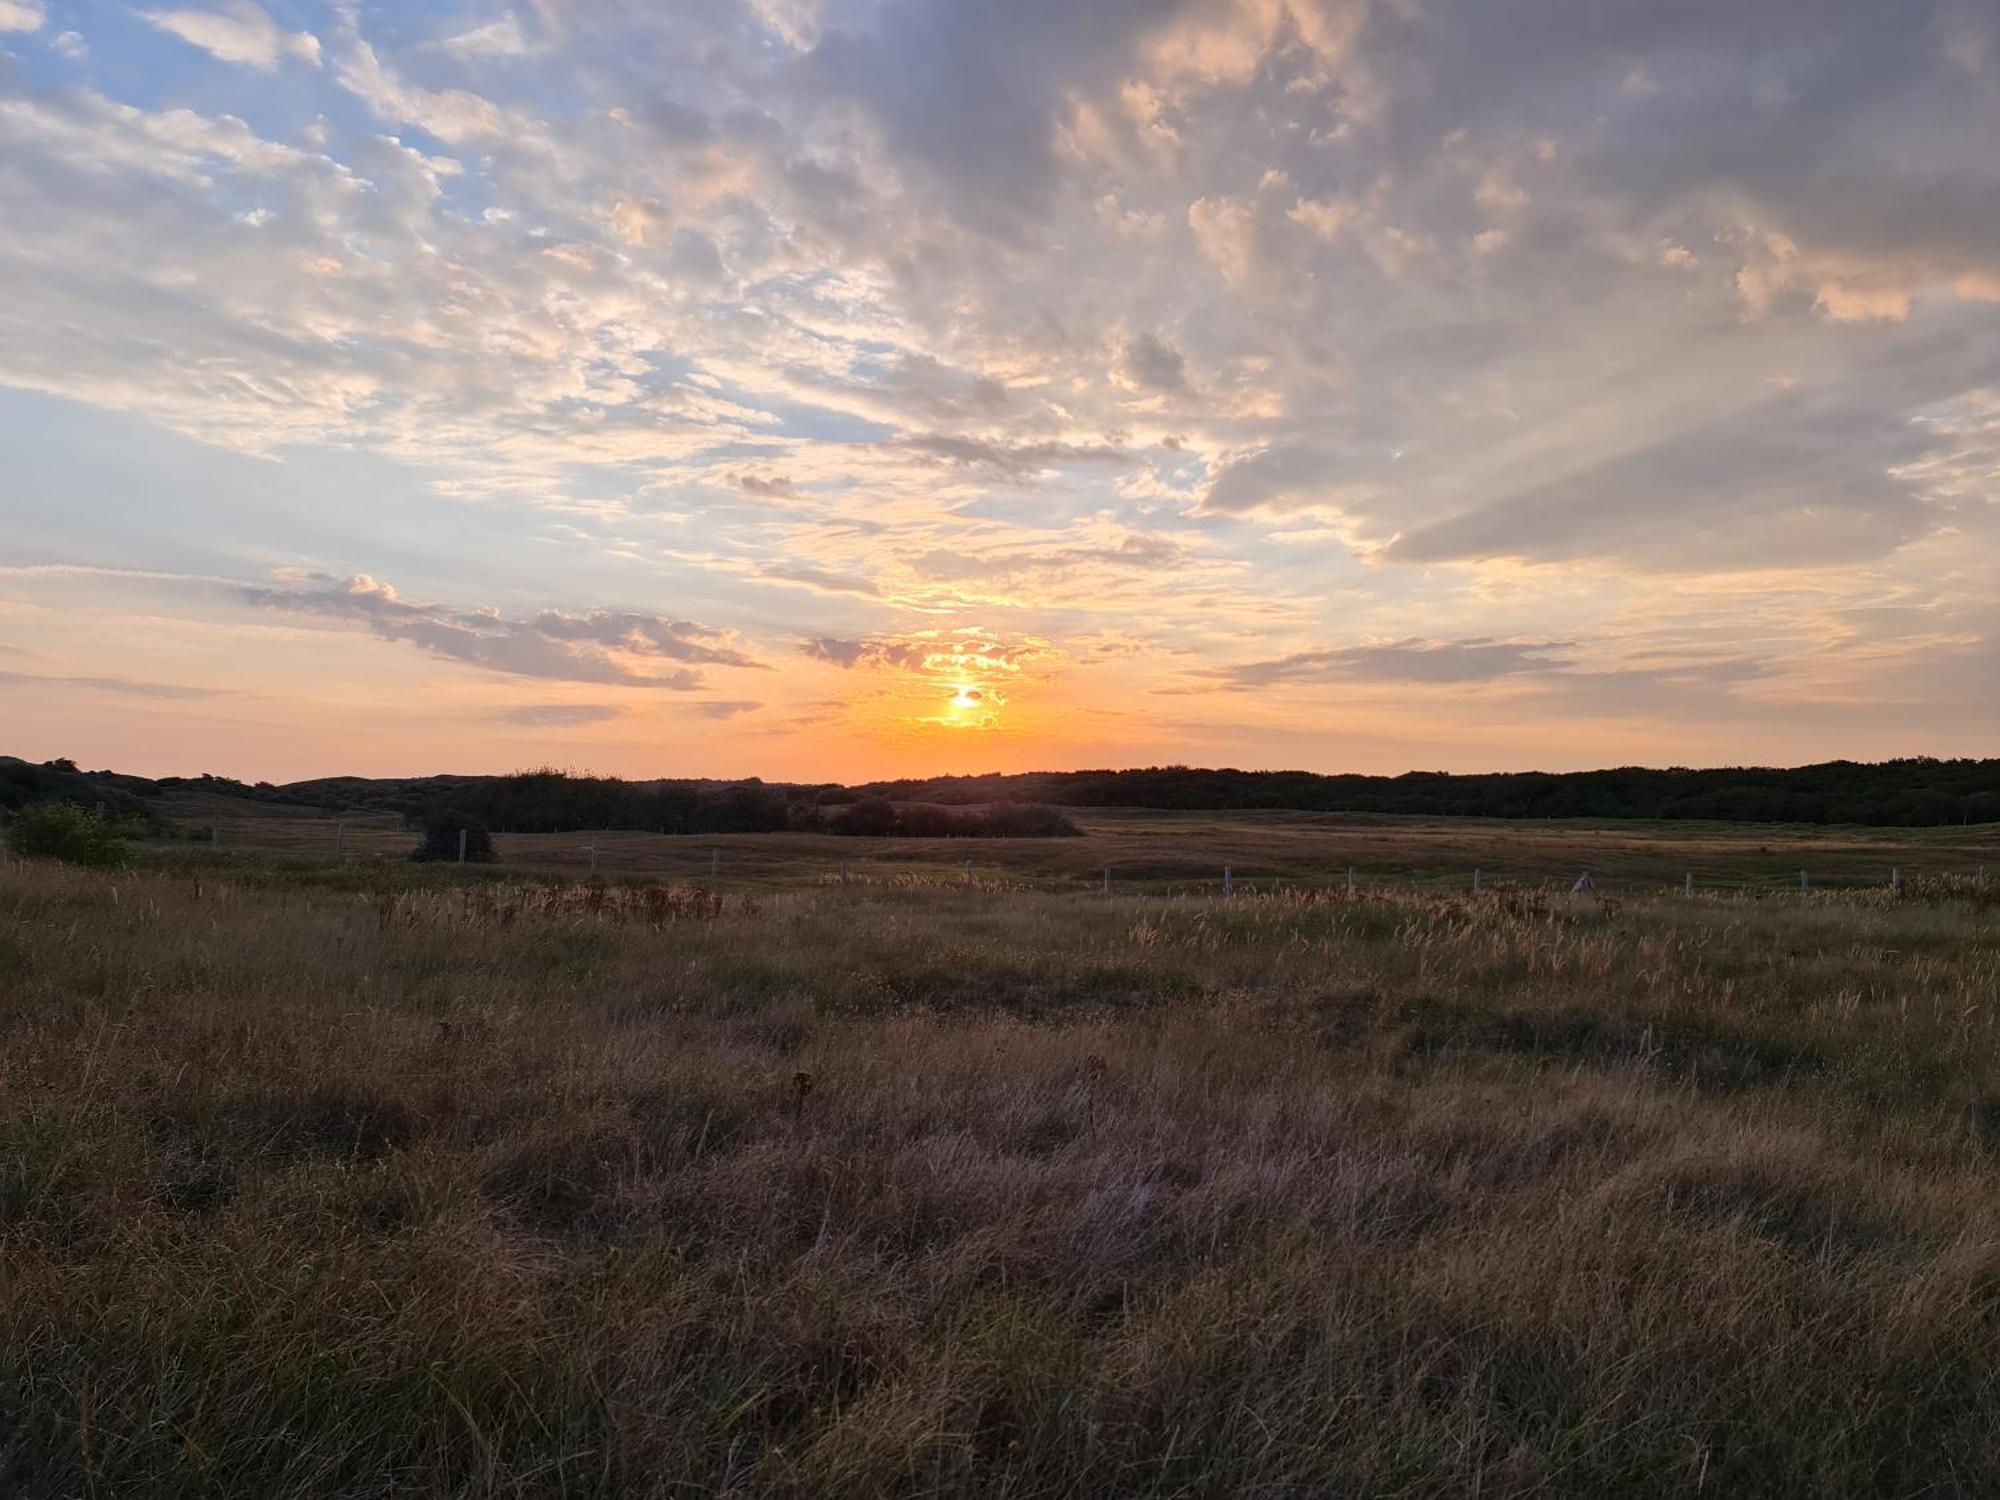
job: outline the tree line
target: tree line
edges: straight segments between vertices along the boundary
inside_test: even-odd
[[[1058,806],[1198,810],[1279,810],[1502,818],[1674,819],[1788,823],[1923,826],[2000,821],[2000,760],[1916,758],[1873,763],[1838,761],[1793,768],[1619,768],[1585,772],[1461,774],[1422,771],[1390,776],[1197,768],[1175,765],[1139,769],[958,776],[874,783],[859,789],[870,797],[951,805],[982,804],[1004,799]]]
[[[1618,768],[1585,772],[1461,774],[1422,772],[1380,776],[1179,766],[944,777],[846,785],[679,779],[635,781],[539,768],[504,776],[338,777],[281,785],[211,776],[151,779],[80,769],[67,760],[32,763],[0,755],[0,813],[52,801],[85,806],[142,831],[159,831],[156,803],[169,792],[196,791],[342,813],[392,813],[415,828],[447,812],[500,832],[562,832],[607,827],[675,834],[821,831],[917,837],[1056,836],[1077,832],[1056,808],[1140,808],[1199,811],[1297,810],[1310,812],[1511,818],[1669,819],[1901,826],[2000,822],[2000,760],[1910,758],[1874,763],[1839,761],[1793,768]]]

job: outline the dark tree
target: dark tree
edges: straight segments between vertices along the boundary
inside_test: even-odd
[[[491,862],[494,857],[490,832],[482,821],[456,810],[446,809],[430,815],[424,823],[422,840],[410,855],[411,860],[421,862],[455,862],[459,859],[460,835],[464,834],[465,859],[469,862]]]

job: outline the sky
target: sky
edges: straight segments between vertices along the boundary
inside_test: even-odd
[[[0,1],[0,752],[136,771],[270,779],[563,766],[629,775],[822,779],[1176,763],[1388,772],[2000,754],[2000,4],[1973,0],[532,0]]]

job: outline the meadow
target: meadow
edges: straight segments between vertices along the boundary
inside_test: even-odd
[[[1996,832],[1608,828],[1091,814],[1089,839],[858,851],[853,840],[659,840],[580,882],[576,838],[501,846],[501,870],[410,867],[357,827],[336,867],[303,819],[108,873],[0,862],[0,1491],[11,1495],[1208,1496],[1993,1495],[2000,1487],[2000,892],[1979,870]],[[734,856],[719,891],[704,884],[711,845]],[[1224,901],[1210,874],[1227,860],[1247,881]],[[1583,867],[1603,875],[1597,895],[1567,891]],[[1827,877],[1798,895],[1802,859]]]

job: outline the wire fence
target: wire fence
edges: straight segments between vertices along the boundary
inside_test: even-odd
[[[1647,894],[1800,896],[1871,890],[1894,892],[1946,882],[1975,891],[1989,889],[1986,851],[1956,847],[1928,852],[1898,847],[1892,857],[1906,862],[1865,862],[1852,848],[1822,865],[1782,866],[1776,858],[1745,855],[1729,866],[1695,864],[1673,871],[1665,856],[1625,849],[1602,862],[1559,868],[1545,858],[1532,869],[1443,862],[1298,866],[1223,859],[1205,865],[1197,853],[1109,862],[1084,868],[1049,869],[1045,841],[1009,860],[946,853],[936,840],[883,852],[831,852],[819,837],[778,835],[770,846],[709,843],[699,837],[601,829],[563,834],[492,834],[492,866],[521,872],[679,881],[711,889],[808,887],[1054,891],[1234,899],[1267,897],[1290,891],[1400,891],[1475,896],[1525,890],[1589,897]],[[310,863],[359,864],[408,860],[419,837],[394,815],[322,819],[216,818],[187,830],[189,839],[219,851],[281,856]],[[458,863],[474,863],[474,850],[461,843]]]

